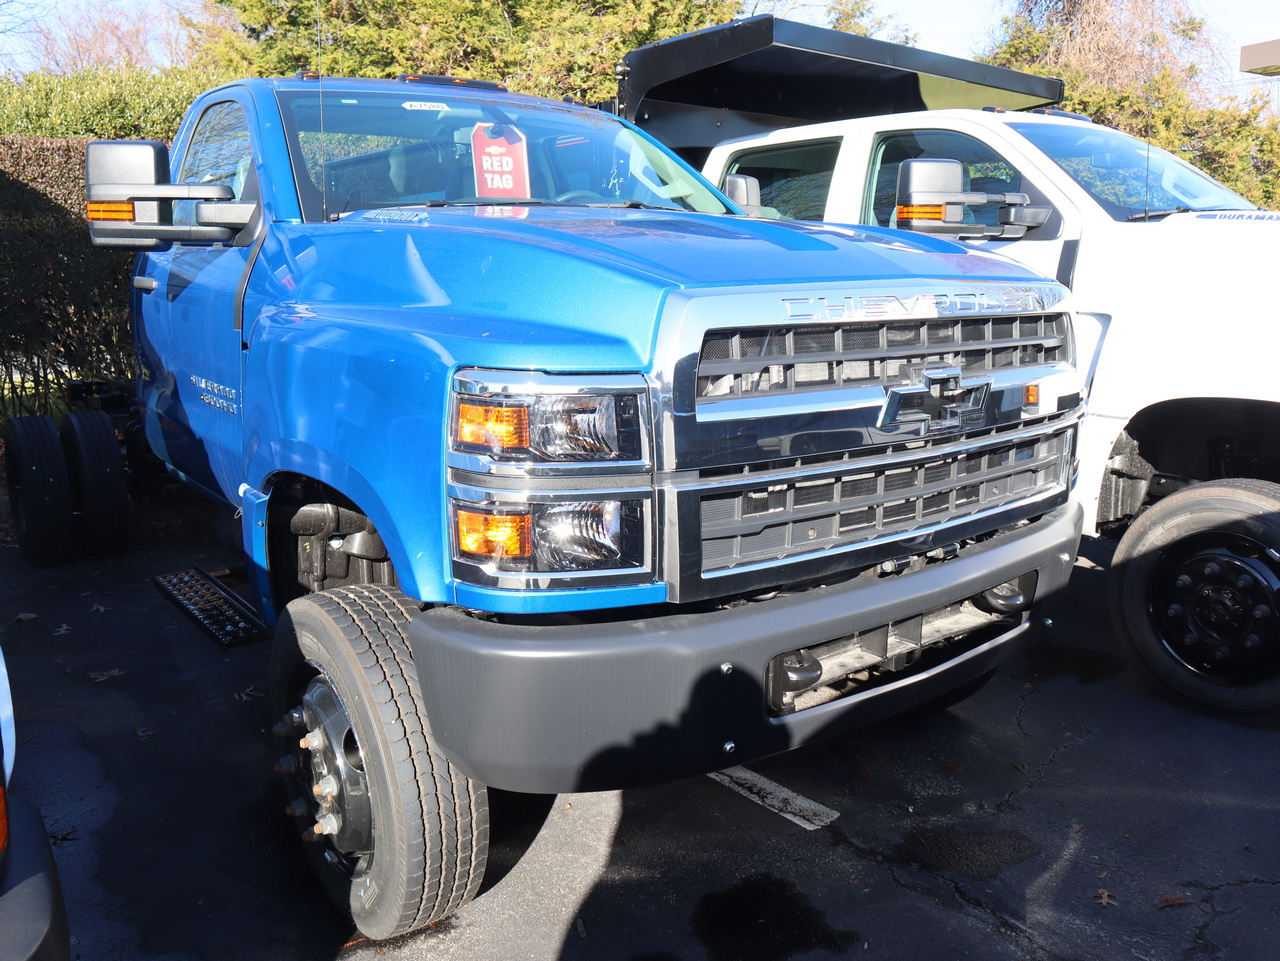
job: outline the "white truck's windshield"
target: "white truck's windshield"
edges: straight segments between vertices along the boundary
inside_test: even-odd
[[[606,114],[520,100],[463,96],[409,88],[393,92],[345,89],[336,84],[320,92],[282,92],[278,95],[306,220],[319,220],[353,210],[422,204],[543,204],[655,207],[723,214],[729,210],[698,175],[646,137]]]
[[[1153,219],[1174,213],[1201,210],[1256,210],[1254,205],[1174,155],[1108,127],[1082,123],[1011,123],[1007,126],[1021,134],[1087,191],[1112,218],[1120,221]]]

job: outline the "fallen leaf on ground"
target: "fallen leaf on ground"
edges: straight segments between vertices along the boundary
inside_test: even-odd
[[[77,829],[74,825],[68,830],[61,833],[49,832],[50,841],[55,845],[62,842],[68,841],[79,840],[74,836]]]
[[[234,696],[237,701],[248,701],[254,697],[262,697],[264,694],[255,690],[255,686],[251,686],[243,691],[237,692]]]
[[[1099,888],[1097,892],[1091,896],[1100,906],[1104,907],[1118,905],[1118,901],[1116,901],[1113,895],[1104,888]]]
[[[97,613],[98,612],[105,612],[113,609],[106,607],[99,603],[95,603],[91,608],[91,612]]]
[[[1026,763],[1010,761],[1011,765],[1025,776],[1029,776],[1029,769]]]
[[[152,730],[139,726],[135,726],[135,743],[143,741],[149,738],[154,733]]]
[[[1156,906],[1160,909],[1169,907],[1184,906],[1188,905],[1192,903],[1186,894],[1168,895],[1170,894],[1162,894],[1160,903]]]
[[[32,741],[39,736],[36,734],[26,736],[18,741],[16,746],[20,747]]]
[[[113,668],[106,671],[89,672],[89,676],[96,683],[98,683],[116,677],[122,676],[126,672],[117,668]]]
[[[13,623],[26,623],[31,621],[40,617],[40,615],[35,613],[30,613],[24,612],[14,616],[11,621]]]
[[[54,636],[69,634],[71,631],[70,625],[63,623],[53,633]]]

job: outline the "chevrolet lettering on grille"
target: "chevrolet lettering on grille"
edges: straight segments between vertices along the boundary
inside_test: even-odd
[[[893,429],[916,436],[927,436],[981,427],[986,419],[985,404],[990,384],[990,379],[962,380],[960,369],[953,366],[930,364],[913,364],[904,369],[909,378],[907,383],[888,388],[886,401],[879,423],[880,429]]]

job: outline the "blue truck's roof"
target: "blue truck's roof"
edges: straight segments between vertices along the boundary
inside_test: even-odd
[[[513,92],[499,86],[472,82],[464,78],[441,78],[404,80],[317,76],[307,77],[244,78],[223,84],[206,93],[237,86],[246,88],[257,98],[279,92],[309,92],[313,91],[354,92],[385,92],[397,89],[416,94],[436,92],[458,97],[521,103],[554,104],[561,107],[591,109],[578,102],[569,100],[561,101],[543,97]]]

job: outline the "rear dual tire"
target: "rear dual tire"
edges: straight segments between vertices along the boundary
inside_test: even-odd
[[[13,417],[4,425],[5,466],[16,539],[24,558],[35,567],[55,564],[78,546],[93,555],[118,551],[128,538],[129,505],[123,460],[113,424],[104,412],[82,410],[65,414],[60,432],[48,415]]]
[[[57,429],[49,416],[12,417],[4,427],[5,465],[10,506],[16,539],[24,558],[32,566],[47,566],[63,558],[73,539],[74,523],[70,480]]]

